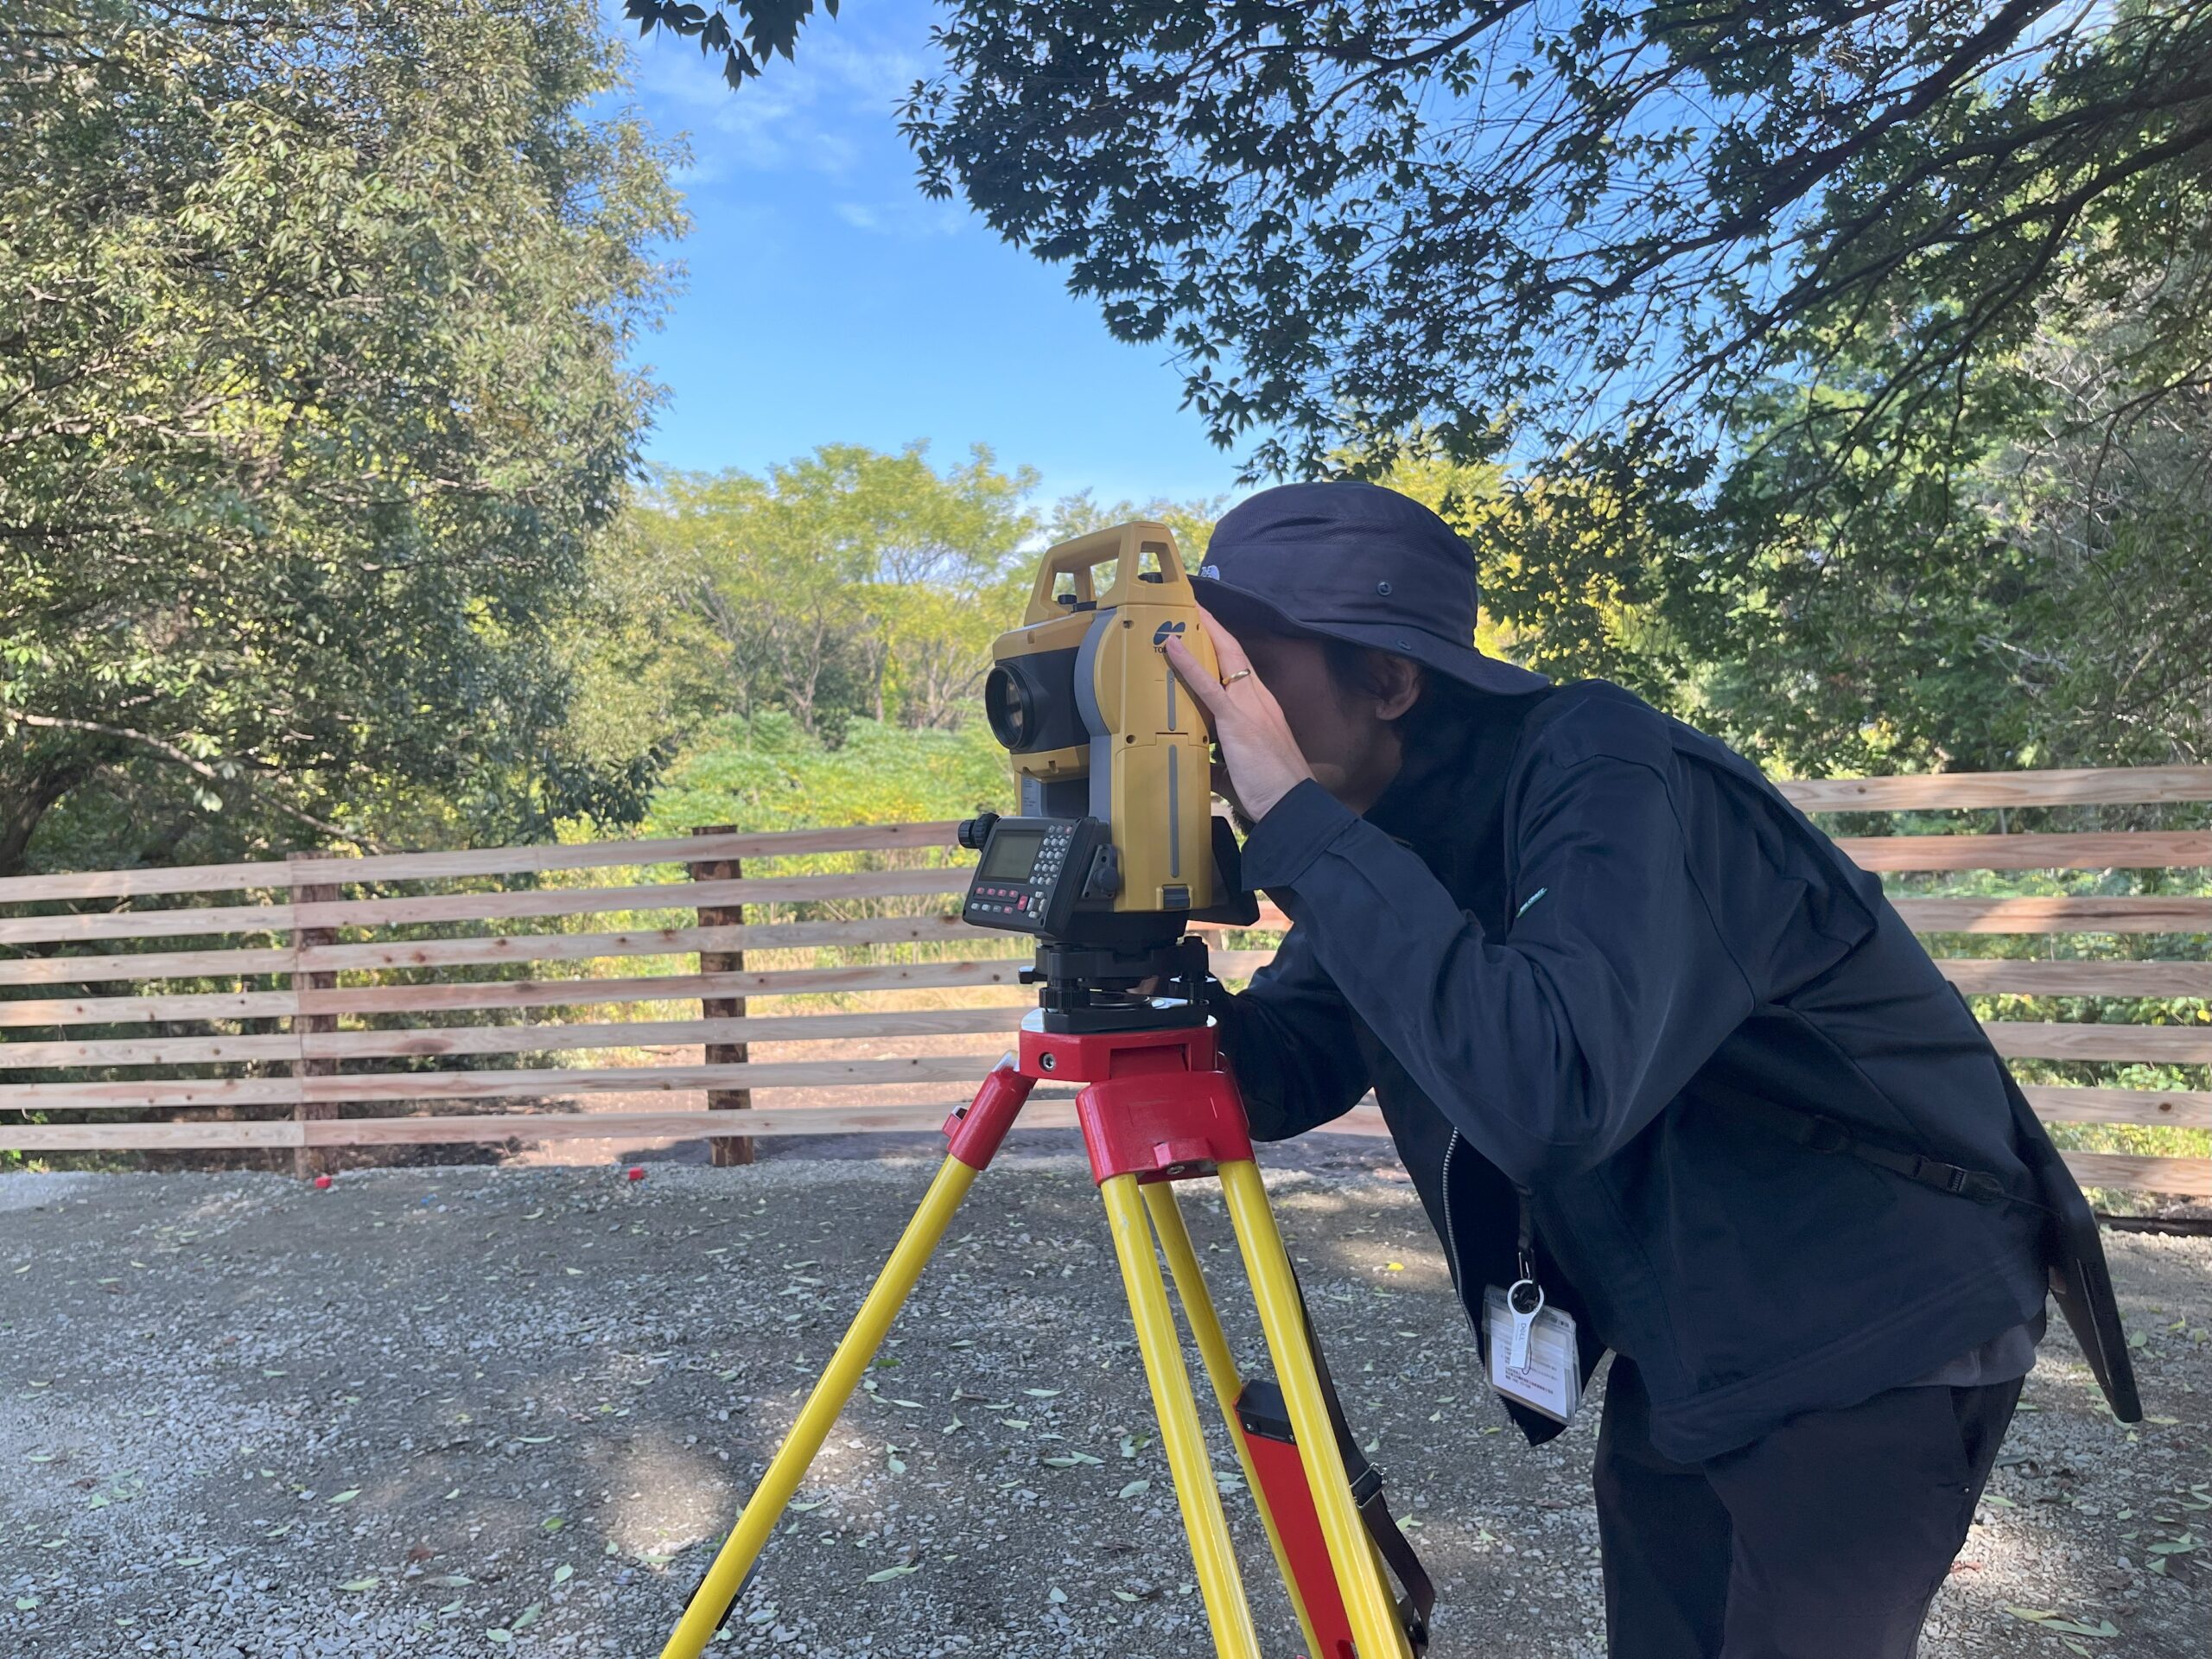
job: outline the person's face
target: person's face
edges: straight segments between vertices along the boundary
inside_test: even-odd
[[[1276,699],[1314,777],[1332,796],[1357,813],[1372,805],[1400,769],[1404,756],[1397,721],[1417,699],[1421,684],[1419,669],[1403,659],[1378,655],[1370,659],[1376,670],[1374,688],[1341,687],[1331,673],[1324,647],[1314,639],[1256,633],[1238,636],[1257,677]]]

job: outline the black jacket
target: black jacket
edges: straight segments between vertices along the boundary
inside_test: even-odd
[[[2029,1209],[1967,1200],[1802,1145],[1745,1099],[1815,1110],[1874,1143],[1994,1173],[2017,1193],[2032,1192],[1995,1052],[1879,889],[1742,758],[1614,686],[1595,681],[1486,704],[1480,719],[1423,745],[1369,815],[1356,816],[1309,781],[1276,804],[1245,842],[1244,871],[1294,921],[1274,962],[1215,1008],[1258,1136],[1279,1140],[1338,1116],[1372,1087],[1470,1306],[1512,1276],[1517,1186],[1529,1192],[1546,1294],[1580,1319],[1586,1365],[1605,1345],[1636,1361],[1651,1396],[1654,1445],[1684,1462],[1717,1456],[1804,1409],[1845,1408],[1916,1378],[2037,1313],[2046,1293],[2037,1224]]]

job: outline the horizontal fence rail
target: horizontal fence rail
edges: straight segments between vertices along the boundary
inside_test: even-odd
[[[1027,940],[963,925],[955,912],[971,867],[948,821],[541,846],[37,875],[0,880],[0,1146],[29,1151],[291,1149],[304,1169],[348,1147],[692,1137],[736,1148],[759,1135],[932,1130],[1004,1051],[1027,1004],[1019,983]],[[1992,1018],[1985,1025],[2000,1054],[2031,1061],[2171,1067],[2212,1065],[2212,1024],[2131,1022],[2115,1002],[2212,999],[2212,896],[1945,893],[1904,890],[1893,901],[1958,988],[1974,996],[2085,1000],[2084,1018]],[[1807,812],[1856,814],[2212,803],[2212,767],[2162,767],[1786,782],[1782,789]],[[1925,880],[1963,872],[2197,871],[2212,868],[2212,831],[1957,833],[1839,836],[1860,867]],[[2026,1093],[2050,1122],[2212,1128],[2212,1090],[2036,1084]],[[1942,939],[1985,935],[2179,938],[2168,960],[2015,959],[1946,953]],[[2212,1159],[2075,1152],[2068,1160],[2089,1184],[2212,1198]],[[1207,929],[1217,974],[1235,982],[1262,969],[1287,918],[1265,906],[1255,930]],[[1068,1100],[1042,1090],[1024,1122],[1048,1128],[1073,1122]],[[830,873],[791,863],[848,855],[888,866]],[[1336,1127],[1380,1135],[1379,1114],[1363,1104]],[[660,1104],[671,1093],[705,1098],[705,1109]]]

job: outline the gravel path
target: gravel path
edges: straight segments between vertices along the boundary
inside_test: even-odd
[[[640,1183],[604,1168],[428,1169],[348,1173],[323,1193],[278,1176],[15,1176],[0,1180],[0,1646],[6,1656],[652,1655],[919,1192],[932,1159],[912,1143],[864,1161],[825,1146],[730,1172],[655,1163]],[[969,1202],[862,1399],[849,1411],[715,1654],[1193,1656],[1209,1650],[1095,1196],[1064,1138],[1020,1135]],[[1364,1142],[1322,1139],[1271,1162],[1271,1182],[1355,1424],[1370,1437],[1443,1594],[1435,1655],[1597,1656],[1601,1623],[1587,1473],[1596,1411],[1546,1450],[1526,1450],[1483,1394],[1440,1256],[1409,1190]],[[2054,1335],[1923,1649],[1927,1654],[2202,1659],[2212,1637],[2211,1241],[2127,1235],[2111,1239],[2154,1421],[2130,1432],[2111,1422],[2064,1338]],[[1217,1203],[1188,1204],[1208,1263],[1230,1262]],[[1290,1651],[1280,1592],[1255,1596],[1272,1655]],[[1239,1529],[1249,1582],[1272,1579],[1255,1522]]]

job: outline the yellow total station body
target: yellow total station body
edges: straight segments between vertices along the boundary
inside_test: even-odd
[[[1023,623],[997,639],[984,701],[994,734],[1010,750],[1025,817],[1094,817],[1110,826],[1121,876],[1110,906],[1115,913],[1206,910],[1227,894],[1217,893],[1211,806],[1211,736],[1201,709],[1180,683],[1163,651],[1167,639],[1179,638],[1210,673],[1218,664],[1172,532],[1164,524],[1137,521],[1055,545],[1043,557]],[[1110,563],[1111,577],[1101,590],[1099,570]],[[1103,907],[1098,893],[1086,907]]]

